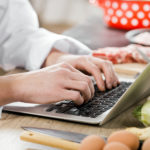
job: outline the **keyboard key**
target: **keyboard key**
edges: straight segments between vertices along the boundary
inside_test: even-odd
[[[56,110],[56,113],[61,113],[73,115],[77,116],[81,116],[94,118],[100,115],[109,109],[113,107],[118,100],[127,89],[130,85],[132,83],[125,82],[121,82],[117,87],[110,90],[107,90],[104,92],[99,91],[97,86],[95,84],[95,93],[93,98],[86,103],[81,105],[82,106],[78,106],[72,101],[68,101],[64,100],[64,101],[56,103],[57,104],[52,104],[48,107],[47,111],[49,112],[55,110]]]

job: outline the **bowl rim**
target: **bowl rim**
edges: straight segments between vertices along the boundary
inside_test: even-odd
[[[134,37],[141,33],[146,32],[150,32],[150,28],[142,28],[138,29],[134,29],[129,31],[125,34],[126,39],[130,42],[134,44],[138,44],[144,46],[148,46],[149,48],[150,45],[148,44],[143,44],[139,43],[132,39],[134,38]]]

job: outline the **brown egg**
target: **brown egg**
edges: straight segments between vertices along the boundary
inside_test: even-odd
[[[150,150],[150,138],[145,141],[144,142],[142,146],[142,150]]]
[[[113,142],[109,143],[105,146],[103,150],[130,150],[130,148],[124,144],[119,142]]]
[[[108,143],[113,142],[120,142],[126,145],[132,150],[137,150],[139,146],[139,141],[138,137],[134,134],[128,131],[122,130],[120,131],[114,132],[114,133],[110,135],[108,139]]]
[[[105,142],[101,137],[94,135],[90,135],[92,136],[87,136],[86,138],[82,140],[79,150],[103,150],[104,145],[105,147]]]

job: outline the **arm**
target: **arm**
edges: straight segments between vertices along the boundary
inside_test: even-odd
[[[14,91],[14,86],[12,80],[13,82],[13,76],[1,76],[0,79],[0,106],[4,105],[8,103],[15,102],[15,92],[17,91]]]
[[[89,48],[84,45],[78,41],[72,38],[65,36],[56,34],[48,31],[42,28],[39,28],[38,18],[33,9],[28,1],[29,0],[20,0],[22,1],[14,0],[5,0],[3,10],[0,6],[0,9],[2,9],[3,14],[0,18],[0,31],[1,35],[0,44],[0,63],[2,67],[6,70],[11,69],[17,67],[23,67],[28,70],[35,70],[40,68],[54,45],[58,47],[61,47],[60,51],[69,53],[78,54],[89,54],[90,52]],[[0,1],[1,4],[4,1]]]
[[[16,74],[7,76],[0,77],[0,106],[13,102],[23,102],[30,103],[45,104],[57,102],[65,99],[66,100],[73,100],[76,104],[81,105],[84,101],[88,101],[94,94],[94,88],[91,79],[86,75],[85,75],[74,68],[70,65],[64,63],[60,63],[60,64],[55,65],[38,70],[25,73]]]

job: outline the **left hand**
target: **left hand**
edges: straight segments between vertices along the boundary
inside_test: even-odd
[[[95,78],[97,85],[100,91],[105,91],[106,88],[110,89],[117,86],[119,83],[119,81],[116,74],[114,70],[111,62],[102,59],[96,58],[92,56],[86,55],[78,55],[62,54],[62,52],[58,53],[57,56],[59,57],[53,57],[53,59],[51,54],[50,56],[51,58],[47,58],[46,65],[47,66],[52,65],[52,59],[56,61],[53,61],[53,64],[55,64],[63,62],[70,64],[75,68],[85,73],[87,73],[91,75]],[[105,82],[101,74],[104,74],[105,80],[106,80]]]

